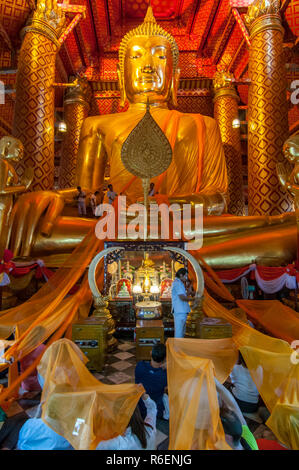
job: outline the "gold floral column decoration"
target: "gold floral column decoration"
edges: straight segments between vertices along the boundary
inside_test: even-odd
[[[79,145],[80,134],[83,121],[88,115],[92,93],[89,85],[86,79],[76,78],[75,80],[76,86],[67,89],[64,100],[64,117],[67,127],[67,132],[63,141],[59,174],[59,188],[75,187],[77,154]]]
[[[50,0],[46,2],[38,0],[36,9],[22,31],[23,40],[19,57],[16,85],[16,101],[14,113],[13,135],[22,141],[24,148],[24,157],[15,170],[21,177],[27,167],[34,167],[34,178],[31,186],[32,190],[45,190],[53,188],[54,176],[54,90],[53,86],[55,77],[55,59],[60,46],[58,39],[65,23],[65,17],[62,9],[57,6],[56,0]]]
[[[214,116],[219,126],[225,154],[228,174],[228,213],[236,215],[244,215],[244,203],[241,148],[240,129],[233,126],[233,121],[238,118],[238,106],[239,98],[232,81],[234,77],[230,72],[219,71],[215,74],[214,81],[214,89],[215,93],[214,102]]]
[[[251,82],[249,89],[248,106],[248,203],[249,215],[273,215],[292,210],[293,204],[291,195],[279,184],[276,169],[276,164],[283,161],[283,155],[282,150],[284,142],[288,136],[288,117],[286,95],[286,75],[283,50],[283,29],[279,12],[280,0],[255,0],[248,8],[246,22],[249,27],[251,42],[249,64],[249,75]]]

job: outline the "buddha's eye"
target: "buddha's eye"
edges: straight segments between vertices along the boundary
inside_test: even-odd
[[[136,50],[132,50],[130,55],[129,56],[130,59],[137,59],[141,57],[142,55],[141,51]]]

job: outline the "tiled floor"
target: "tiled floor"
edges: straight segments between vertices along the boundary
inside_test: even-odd
[[[100,381],[106,384],[134,383],[134,375],[136,363],[135,349],[135,343],[124,339],[120,339],[116,350],[108,355],[107,362],[103,370],[99,373],[93,371],[93,375]],[[40,397],[40,393],[36,392],[31,392],[12,404],[7,413],[10,417],[24,410],[30,417],[34,417],[38,408]],[[156,444],[161,449],[167,449],[167,442],[169,431],[168,422],[163,420],[158,420],[157,425],[157,435]],[[264,431],[267,427],[264,425],[246,418],[248,426],[255,436],[257,438],[261,437]],[[0,383],[6,384],[8,378],[1,378]]]

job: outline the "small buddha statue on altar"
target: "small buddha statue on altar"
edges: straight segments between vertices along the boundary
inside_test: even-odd
[[[129,294],[128,288],[125,282],[123,282],[119,291],[117,295],[117,297],[124,298],[130,298],[130,292]]]
[[[149,258],[149,253],[145,253],[145,257],[142,263],[143,268],[150,271],[154,270],[155,263],[151,260]]]
[[[18,139],[11,136],[3,136],[0,141],[0,232],[1,236],[0,249],[0,256],[2,257],[8,231],[8,224],[13,205],[13,195],[15,195],[26,191],[32,182],[33,176],[33,168],[28,168],[20,181],[18,176],[14,168],[10,162],[17,162],[23,158],[24,150],[22,142]]]
[[[149,258],[149,253],[145,253],[144,258],[143,262],[142,260],[142,264],[136,271],[136,277],[135,282],[139,284],[140,282],[144,288],[144,283],[146,279],[148,280],[147,284],[148,288],[149,288],[151,284],[158,284],[159,282],[159,276],[157,271],[155,267],[155,263],[151,260]]]

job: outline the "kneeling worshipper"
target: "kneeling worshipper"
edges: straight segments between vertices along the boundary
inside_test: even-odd
[[[37,368],[39,381],[43,389],[41,399],[41,418],[27,419],[18,429],[18,436],[15,440],[17,449],[26,450],[93,450],[103,440],[109,440],[125,432],[131,418],[140,398],[144,393],[144,388],[140,385],[131,384],[111,385],[106,385],[96,380],[85,366],[87,359],[73,342],[67,339],[60,339],[47,348]]]
[[[245,362],[240,352],[239,354],[239,363],[235,365],[230,375],[231,380],[232,384],[232,393],[238,404],[243,414],[248,417],[252,419],[258,419],[258,414],[257,416],[259,400],[260,395],[247,367]]]
[[[155,441],[156,443],[156,427],[157,407],[154,401],[147,394],[143,394],[142,398],[144,405],[146,408],[146,416],[144,420],[141,415],[140,409],[138,405],[135,409],[125,433],[107,441],[102,440],[95,450],[155,450],[156,448]]]
[[[247,442],[241,449],[250,447],[253,451],[258,449],[256,442],[246,423],[238,405],[232,395],[221,383],[226,380],[237,358],[237,351],[231,339],[219,340],[171,339],[167,340],[167,354],[168,388],[170,411],[170,421],[169,448],[173,450],[231,450],[236,447],[240,448],[241,437]],[[226,428],[225,430],[221,419],[226,419]],[[226,415],[221,416],[220,411],[226,409]]]
[[[167,385],[166,356],[166,348],[164,344],[160,343],[154,345],[151,352],[151,361],[139,361],[136,366],[135,371],[135,383],[141,383],[144,387],[148,395],[153,399],[157,406],[157,418],[168,420],[169,418],[169,403],[168,396],[165,392]],[[146,414],[145,406],[142,400],[139,403],[141,414],[144,418]]]

